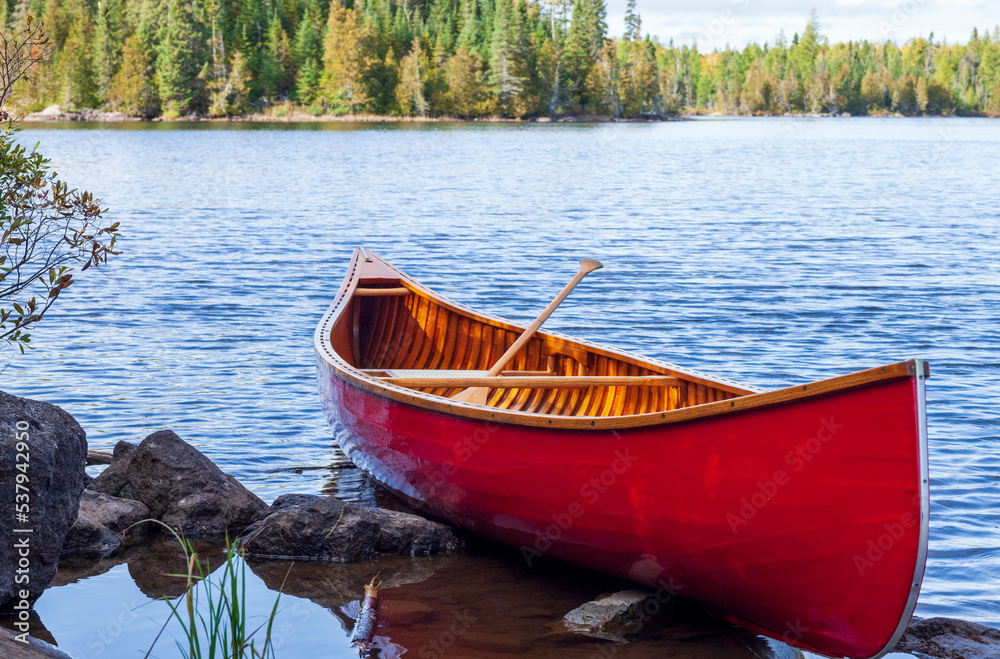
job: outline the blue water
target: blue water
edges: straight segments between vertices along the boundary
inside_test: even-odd
[[[38,329],[32,353],[14,358],[0,378],[4,390],[61,404],[85,426],[92,449],[108,449],[121,439],[137,441],[157,429],[172,428],[268,501],[283,492],[329,492],[370,502],[377,494],[355,469],[270,472],[292,466],[338,466],[346,461],[333,444],[316,395],[312,332],[341,280],[353,247],[364,244],[434,289],[466,304],[514,319],[530,320],[575,272],[581,256],[598,257],[606,266],[575,290],[547,327],[766,388],[801,383],[914,357],[931,361],[928,403],[932,494],[930,552],[917,615],[950,615],[1000,626],[1000,427],[996,413],[1000,359],[1000,210],[1000,122],[976,119],[741,119],[647,124],[557,125],[333,125],[56,126],[26,130],[23,141],[39,143],[62,177],[103,197],[110,220],[121,222],[124,252],[102,273],[83,273]]]

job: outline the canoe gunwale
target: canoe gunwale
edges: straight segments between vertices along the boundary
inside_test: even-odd
[[[378,274],[371,279],[398,280],[398,284],[452,311],[508,329],[523,330],[521,326],[501,318],[480,312],[435,293],[368,250],[360,248],[355,250],[347,275],[333,302],[324,314],[314,334],[314,345],[317,355],[341,378],[367,391],[407,404],[445,414],[508,424],[559,429],[590,430],[616,430],[678,423],[787,403],[914,375],[917,371],[917,360],[896,363],[851,374],[771,391],[739,384],[725,378],[719,378],[605,346],[551,332],[538,331],[537,336],[573,347],[579,346],[602,355],[663,369],[666,373],[694,383],[720,388],[738,394],[736,398],[695,405],[667,411],[615,416],[565,416],[516,411],[462,402],[381,381],[357,367],[350,365],[332,346],[332,332],[334,325],[347,310],[360,281],[359,269],[367,265],[374,266]]]

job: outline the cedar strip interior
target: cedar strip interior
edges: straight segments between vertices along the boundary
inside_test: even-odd
[[[408,296],[388,296],[367,295],[353,300],[359,307],[358,356],[364,369],[488,370],[519,336],[519,332],[463,315],[441,305],[431,298],[416,293]],[[631,386],[595,386],[584,389],[490,388],[487,404],[497,408],[559,416],[620,416],[665,411],[738,397],[735,393],[696,382],[688,382],[679,387]],[[510,371],[550,371],[557,375],[634,376],[661,375],[666,374],[640,364],[588,351],[584,345],[578,351],[568,347],[565,342],[537,337],[532,338],[506,369]],[[446,398],[459,392],[460,388],[435,387],[420,390]]]

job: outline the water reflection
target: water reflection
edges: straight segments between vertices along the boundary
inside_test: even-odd
[[[645,658],[666,656],[705,659],[751,657],[802,657],[799,653],[716,618],[696,605],[679,600],[667,605],[637,641],[626,645],[567,632],[560,620],[566,612],[601,594],[632,587],[625,582],[555,562],[528,568],[513,549],[473,540],[465,555],[441,557],[386,557],[352,564],[247,559],[247,582],[251,618],[264,620],[280,589],[282,597],[274,628],[280,656],[315,656],[318,647],[329,649],[328,657],[357,657],[348,641],[366,584],[375,575],[381,583],[375,657],[419,656],[492,657]],[[162,537],[148,545],[126,547],[117,556],[99,561],[65,561],[52,587],[40,598],[32,628],[37,635],[80,659],[96,656],[127,656],[127,651],[148,649],[170,612],[160,598],[177,598],[185,592],[184,578],[185,559],[175,540]],[[80,596],[109,590],[122,594],[122,578],[130,580],[142,596],[86,603]],[[172,623],[166,626],[168,639],[156,645],[165,657],[179,629]],[[216,567],[221,561],[219,549],[201,546],[201,556]],[[45,618],[59,622],[54,633],[44,627]]]

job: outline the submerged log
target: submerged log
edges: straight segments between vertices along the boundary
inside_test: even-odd
[[[374,636],[378,618],[378,588],[381,583],[375,585],[375,576],[365,587],[363,601],[350,639],[352,644],[366,650],[370,648]]]

